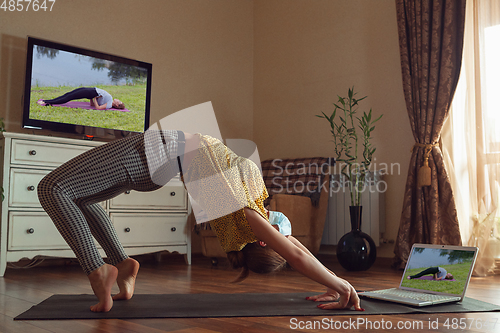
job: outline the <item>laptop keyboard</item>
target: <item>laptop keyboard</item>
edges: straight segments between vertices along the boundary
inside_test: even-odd
[[[457,298],[454,296],[440,295],[421,293],[409,291],[398,289],[385,289],[387,290],[382,290],[372,291],[375,293],[400,297],[424,301],[439,301]]]

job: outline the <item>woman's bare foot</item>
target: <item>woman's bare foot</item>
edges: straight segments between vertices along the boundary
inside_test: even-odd
[[[38,104],[42,106],[46,106],[47,104],[43,101],[45,100],[41,99],[37,101],[37,105]]]
[[[118,270],[117,282],[119,289],[119,293],[113,296],[113,300],[127,300],[133,297],[135,287],[135,283],[138,272],[140,265],[137,261],[131,258],[128,258],[115,265]]]
[[[99,301],[100,302],[90,307],[90,310],[94,312],[107,312],[111,309],[113,305],[113,301],[111,297],[111,290],[114,283],[117,278],[118,274],[117,268],[111,265],[105,264],[88,275],[89,280],[92,288]]]

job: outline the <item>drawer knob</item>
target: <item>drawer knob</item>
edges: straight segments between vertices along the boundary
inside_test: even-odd
[[[29,191],[34,191],[35,190],[35,186],[31,185],[32,186],[28,186],[27,189]]]
[[[128,233],[128,231],[129,233],[131,229],[128,227],[123,230]]]
[[[176,230],[176,227],[172,227],[171,230],[173,232],[177,231]]]
[[[29,234],[33,234],[35,232],[33,228],[31,228],[27,230],[28,235]]]
[[[171,196],[175,196],[176,194],[175,190],[174,192],[173,190],[170,194]]]
[[[29,155],[33,156],[36,155],[36,150],[30,150],[29,153]]]
[[[130,194],[131,192],[132,191],[128,190],[123,193],[127,194]]]

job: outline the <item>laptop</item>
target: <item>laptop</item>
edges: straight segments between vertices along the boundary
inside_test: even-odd
[[[358,293],[359,296],[405,304],[418,307],[453,302],[459,302],[463,300],[473,269],[477,255],[478,248],[474,247],[451,246],[445,245],[413,244],[399,287],[395,288],[362,292]]]

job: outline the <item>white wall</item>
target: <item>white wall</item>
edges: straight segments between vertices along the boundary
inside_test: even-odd
[[[376,115],[385,114],[373,133],[373,143],[377,149],[374,162],[380,167],[395,165],[393,173],[385,177],[388,187],[386,194],[386,238],[395,239],[398,230],[410,153],[413,142],[402,89],[402,85],[395,2],[391,0],[368,1],[364,0],[256,0],[254,10],[254,136],[262,159],[316,156],[334,156],[328,122],[315,116],[323,111],[329,115],[333,110],[332,103],[337,102],[337,95],[346,96],[349,87],[354,86],[360,97],[367,95],[367,99],[362,102],[360,110],[368,111],[371,107]]]

